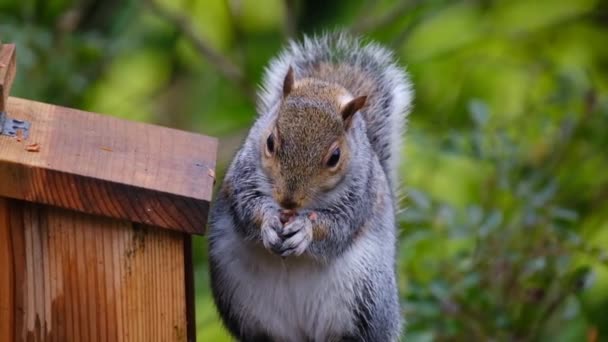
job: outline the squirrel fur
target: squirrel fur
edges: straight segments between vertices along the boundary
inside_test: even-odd
[[[367,43],[342,33],[333,33],[292,42],[267,68],[257,110],[259,114],[244,143],[233,159],[211,211],[209,238],[209,252],[211,283],[215,302],[224,324],[233,336],[242,341],[398,341],[402,327],[395,271],[396,230],[395,223],[395,194],[398,187],[397,171],[402,137],[413,95],[407,75],[395,62],[391,53],[377,44]]]

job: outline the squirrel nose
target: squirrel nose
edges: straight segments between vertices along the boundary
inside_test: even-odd
[[[282,208],[290,210],[296,209],[298,206],[296,202],[291,198],[286,198],[280,201],[282,202],[279,203]]]

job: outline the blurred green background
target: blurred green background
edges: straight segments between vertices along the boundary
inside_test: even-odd
[[[402,172],[407,191],[398,217],[400,233],[398,268],[403,312],[408,322],[405,341],[608,341],[608,71],[608,0],[406,0],[402,1],[240,0],[80,0],[0,0],[0,39],[18,45],[18,74],[12,95],[218,136],[221,142],[218,169],[218,179],[255,118],[254,94],[265,65],[290,37],[340,28],[377,40],[393,49],[411,74],[416,92],[415,106],[410,118]],[[196,238],[196,322],[199,341],[230,341],[215,312],[208,288],[205,238]]]

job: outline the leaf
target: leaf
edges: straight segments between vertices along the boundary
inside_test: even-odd
[[[544,269],[547,265],[547,262],[545,257],[539,257],[531,260],[527,262],[526,267],[526,271],[530,273],[531,274],[533,274]]]
[[[568,277],[573,290],[577,292],[585,289],[590,287],[593,283],[594,279],[594,273],[590,266],[581,266],[570,273]]]
[[[409,189],[408,192],[408,196],[412,201],[413,204],[417,207],[423,210],[428,210],[431,206],[431,202],[427,195],[423,192],[415,189]]]
[[[437,298],[443,300],[449,297],[450,293],[450,290],[448,285],[443,281],[439,280],[435,280],[429,285],[429,289],[432,294]]]
[[[563,220],[569,222],[575,222],[577,221],[579,217],[577,212],[573,210],[565,208],[557,207],[553,207],[549,209],[550,213],[550,216],[556,219]]]
[[[475,226],[479,224],[480,224],[481,221],[483,217],[483,210],[480,206],[476,205],[473,205],[468,208],[467,213],[468,211],[468,217],[470,224]]]
[[[528,31],[540,30],[551,25],[558,25],[566,20],[576,17],[593,10],[596,0],[537,0],[533,1],[523,0],[510,0],[500,2],[493,8],[489,18],[495,27],[506,33],[522,33]]]
[[[537,207],[543,206],[553,198],[558,189],[556,182],[551,181],[548,185],[539,192],[534,193],[532,196],[532,204]]]
[[[489,110],[486,104],[479,100],[471,100],[468,105],[468,109],[471,117],[476,125],[480,127],[484,127],[487,123],[489,118]]]
[[[479,228],[479,234],[482,238],[487,236],[499,226],[502,222],[503,216],[501,212],[495,209]]]
[[[472,43],[483,37],[484,33],[480,18],[481,13],[478,8],[470,3],[455,3],[433,12],[431,17],[420,24],[415,26],[412,32],[409,40],[405,48],[408,60],[413,61],[423,61],[433,57],[462,47]]]

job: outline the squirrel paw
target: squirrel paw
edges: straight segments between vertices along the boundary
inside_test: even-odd
[[[261,235],[263,244],[265,248],[275,253],[280,253],[281,248],[283,244],[283,240],[279,236],[277,232],[281,230],[282,224],[278,216],[272,216],[266,219],[265,219],[261,227]]]
[[[281,256],[300,255],[307,249],[313,238],[312,221],[305,215],[300,215],[286,224],[281,233],[283,240],[283,242],[279,252]]]

